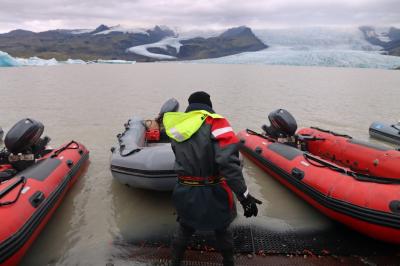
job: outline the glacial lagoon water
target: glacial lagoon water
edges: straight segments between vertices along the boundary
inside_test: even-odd
[[[195,90],[206,90],[211,94],[216,111],[227,117],[236,131],[246,128],[257,130],[266,122],[268,113],[278,108],[285,108],[295,116],[300,126],[317,126],[348,134],[360,139],[372,141],[368,135],[368,127],[373,120],[392,122],[399,120],[398,106],[400,97],[400,76],[398,71],[371,69],[300,67],[252,65],[230,65],[163,63],[127,65],[62,65],[55,67],[0,68],[0,126],[7,131],[16,121],[25,117],[33,117],[46,125],[45,134],[50,136],[54,147],[72,139],[80,141],[90,149],[91,164],[87,172],[75,185],[23,260],[23,265],[104,265],[109,262],[122,265],[133,261],[120,261],[114,257],[121,251],[113,244],[116,239],[126,241],[158,233],[163,234],[174,229],[176,216],[170,200],[170,194],[139,190],[126,187],[113,180],[109,168],[110,148],[116,144],[116,134],[123,130],[123,123],[134,114],[150,119],[156,116],[162,103],[170,97],[176,97],[184,110],[188,95]],[[254,219],[243,219],[241,208],[236,224],[270,225],[278,228],[287,227],[297,230],[317,229],[331,230],[333,223],[264,173],[249,161],[245,160],[244,173],[251,193],[263,201],[259,216]]]

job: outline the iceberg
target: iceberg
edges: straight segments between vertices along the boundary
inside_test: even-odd
[[[29,58],[16,58],[15,60],[19,62],[20,65],[25,66],[51,66],[58,65],[59,63],[55,58],[49,59],[43,59],[36,57],[31,57]]]
[[[4,67],[27,66],[55,66],[63,64],[86,64],[90,63],[109,64],[135,64],[137,61],[115,60],[104,60],[100,59],[93,61],[89,61],[87,62],[83,60],[79,59],[69,59],[65,61],[58,61],[54,58],[50,59],[42,59],[38,57],[22,58],[15,58],[11,56],[7,53],[0,51],[0,67]]]
[[[137,62],[135,61],[118,60],[107,60],[99,59],[94,62],[90,62],[92,63],[107,64],[134,64]]]
[[[69,59],[66,61],[62,63],[69,64],[86,64],[88,63],[80,59]]]
[[[20,64],[16,59],[12,57],[7,53],[0,51],[0,67],[8,67],[19,66]]]

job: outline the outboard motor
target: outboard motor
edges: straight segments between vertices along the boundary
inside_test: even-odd
[[[154,132],[147,130],[146,133],[146,139],[149,140],[153,139],[162,142],[170,142],[169,138],[166,133],[163,124],[163,117],[165,113],[170,112],[177,112],[179,109],[179,103],[175,98],[171,98],[165,102],[162,106],[159,112],[159,114],[155,120],[157,122],[158,126],[158,131],[156,130],[158,132]],[[155,135],[158,137],[151,137]]]
[[[0,144],[2,144],[3,140],[3,138],[4,132],[2,128],[0,126]]]
[[[4,142],[7,149],[10,154],[8,158],[9,162],[15,169],[19,171],[23,170],[33,164],[37,158],[41,156],[50,140],[51,139],[47,137],[41,138],[44,130],[44,127],[42,123],[30,118],[26,118],[21,120],[14,125],[8,132],[5,138]]]
[[[275,139],[279,142],[295,142],[294,136],[297,129],[297,123],[294,117],[287,111],[283,109],[279,109],[272,112],[267,116],[270,122],[270,126],[264,125],[262,127],[263,131],[264,129],[265,134]]]

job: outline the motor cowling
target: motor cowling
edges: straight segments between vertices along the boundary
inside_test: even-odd
[[[14,125],[7,133],[5,138],[4,143],[9,152],[16,154],[20,153],[24,153],[30,150],[33,146],[39,142],[44,130],[44,127],[42,123],[30,118],[26,118],[21,120]]]
[[[167,112],[174,112],[178,111],[179,107],[179,103],[175,98],[171,98],[165,102],[161,108],[159,113],[159,117],[161,117]]]
[[[265,125],[264,124],[262,128],[268,136],[269,135],[275,138],[286,138],[294,136],[295,133],[297,129],[297,123],[295,119],[287,110],[283,109],[279,109],[272,112],[268,115],[268,118],[270,122],[270,126]]]

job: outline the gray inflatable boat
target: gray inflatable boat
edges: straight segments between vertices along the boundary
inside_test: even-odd
[[[392,124],[392,125],[384,123],[378,122],[373,122],[369,128],[369,132],[370,136],[375,138],[394,143],[400,145],[400,122],[396,124]]]
[[[177,181],[177,176],[174,170],[175,157],[168,138],[165,134],[160,140],[156,141],[146,139],[146,132],[153,125],[159,128],[158,123],[162,119],[150,120],[145,120],[139,117],[132,117],[125,125],[125,131],[117,136],[118,142],[118,146],[111,149],[112,153],[111,160],[111,170],[113,177],[121,183],[132,187],[151,190],[162,191],[172,191]],[[159,114],[159,119],[165,112],[172,111],[177,111],[179,104],[175,99],[171,99],[163,105]]]

